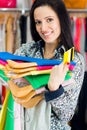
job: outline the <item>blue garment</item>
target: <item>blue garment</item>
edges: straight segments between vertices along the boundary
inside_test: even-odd
[[[36,62],[38,66],[39,64],[39,66],[42,65],[40,66],[47,65],[58,65],[63,62],[61,61],[63,60],[59,60],[55,59],[57,60],[54,59],[50,60],[52,59],[48,59],[34,58],[30,57],[22,56],[15,55],[8,52],[0,52],[0,59],[5,60],[5,61],[10,59],[11,60],[20,60],[30,62]],[[71,61],[71,64],[75,65],[75,62]]]

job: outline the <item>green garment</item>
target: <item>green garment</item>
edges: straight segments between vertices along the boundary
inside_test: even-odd
[[[47,83],[48,85],[48,82],[50,74],[40,74],[42,75],[37,75],[25,76],[24,78],[31,84],[34,89],[37,89],[41,87],[46,85]],[[69,75],[73,73],[69,70],[66,75],[65,78],[65,80],[67,80],[71,78],[71,75]]]

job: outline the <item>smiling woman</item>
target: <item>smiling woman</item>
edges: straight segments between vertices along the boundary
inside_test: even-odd
[[[44,97],[39,101],[37,105],[31,108],[27,108],[23,106],[21,106],[22,111],[21,116],[22,114],[21,122],[23,130],[70,130],[71,128],[68,124],[69,121],[72,117],[74,113],[81,88],[84,76],[84,71],[85,69],[83,56],[75,50],[73,62],[77,63],[76,64],[73,70],[73,74],[71,75],[71,71],[69,69],[70,62],[64,62],[63,56],[64,57],[65,52],[73,47],[74,47],[71,32],[71,25],[69,16],[65,6],[63,2],[63,0],[35,0],[31,8],[30,15],[30,29],[33,41],[29,43],[23,44],[20,48],[16,50],[15,55],[22,56],[26,56],[27,58],[32,57],[32,58],[51,59],[53,63],[53,59],[58,60],[63,62],[58,65],[53,66],[47,83],[43,92],[38,95],[34,95],[34,98],[30,98],[32,99],[27,102],[26,103],[28,104],[33,101],[37,102],[36,99],[39,96]],[[42,81],[40,78],[42,75],[36,75],[34,78],[32,74],[31,78],[30,76],[32,83],[33,86],[35,79],[37,82],[40,81],[42,84],[46,79],[44,77]],[[70,74],[72,79],[68,80],[68,78],[66,82],[64,85],[65,78],[67,73]],[[29,95],[27,95],[27,96],[20,98],[22,103],[23,102],[25,101],[24,98],[26,99]],[[23,86],[22,83],[17,82],[21,88]],[[18,93],[22,93],[19,90]],[[36,90],[32,90],[35,92],[36,92]],[[40,80],[38,80],[36,80],[38,78]],[[30,94],[31,96],[33,92]]]
[[[50,48],[51,50],[51,46],[55,46],[54,47],[54,50],[58,45],[57,40],[60,35],[61,31],[60,27],[60,23],[57,15],[51,7],[47,6],[41,6],[43,7],[39,7],[35,9],[34,13],[34,17],[36,25],[36,29],[38,33],[46,43],[47,47],[48,47],[48,49],[50,44]],[[53,41],[53,45],[52,45],[52,41]]]

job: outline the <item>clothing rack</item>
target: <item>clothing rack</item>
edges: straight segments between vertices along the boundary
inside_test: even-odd
[[[27,8],[0,8],[0,12],[19,12],[23,15],[30,12],[28,11],[31,9]]]
[[[22,14],[26,14],[25,13],[30,11],[30,9],[28,8],[0,8],[0,12],[8,12],[6,11],[11,12],[21,12]],[[87,9],[67,9],[69,13],[87,13]]]
[[[69,14],[71,17],[71,19],[74,15],[75,16],[79,18],[87,18],[87,8],[85,9],[67,9]],[[86,70],[85,70],[87,73],[87,51],[84,51],[84,54],[83,54],[86,61]],[[84,45],[84,47],[85,47],[85,46]],[[83,52],[82,51],[82,53],[83,53]]]
[[[82,17],[80,18],[84,17],[83,18],[87,17],[87,9],[67,9],[71,17],[73,16]]]
[[[67,9],[69,13],[87,13],[87,9]]]

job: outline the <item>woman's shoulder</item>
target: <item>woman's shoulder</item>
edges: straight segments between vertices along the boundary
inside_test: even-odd
[[[74,60],[76,63],[75,70],[74,68],[75,72],[75,78],[77,74],[80,78],[81,75],[82,79],[85,71],[85,61],[84,57],[81,53],[77,52],[75,52]]]
[[[79,62],[85,64],[84,56],[80,53],[79,52],[75,52],[74,58],[75,62]]]
[[[30,41],[32,42],[22,44],[20,48],[19,46],[18,50],[17,48],[14,54],[22,56],[33,56],[33,52],[34,54],[35,52],[39,46],[39,42]]]

